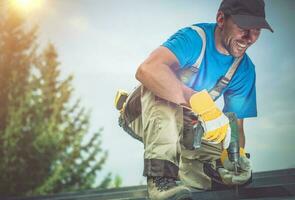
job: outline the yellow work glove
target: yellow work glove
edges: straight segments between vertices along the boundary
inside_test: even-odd
[[[211,143],[216,144],[223,142],[223,145],[224,149],[227,149],[229,145],[231,136],[231,131],[229,123],[229,120],[217,106],[212,99],[207,91],[208,90],[202,90],[202,91],[194,94],[190,99],[190,105],[193,111],[198,114],[199,118],[200,123],[201,122],[204,129],[204,134],[203,139],[204,139]]]
[[[240,148],[240,157],[238,163],[238,173],[236,174],[235,172],[234,165],[229,159],[227,150],[223,150],[222,154],[221,155],[221,162],[223,167],[219,168],[218,172],[223,182],[228,185],[241,185],[246,183],[251,177],[252,172],[250,160],[246,157],[244,148]]]

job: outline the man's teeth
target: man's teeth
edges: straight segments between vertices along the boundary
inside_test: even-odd
[[[244,44],[237,42],[237,45],[241,48],[245,48],[246,46],[246,44]]]

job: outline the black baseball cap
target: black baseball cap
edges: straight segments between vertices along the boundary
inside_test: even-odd
[[[219,8],[219,11],[221,11],[231,16],[233,20],[239,27],[247,29],[256,28],[262,28],[267,29],[273,32],[273,30],[266,20],[265,17],[265,5],[264,0],[222,0],[222,2]]]

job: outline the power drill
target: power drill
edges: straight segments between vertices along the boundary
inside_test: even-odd
[[[231,129],[231,140],[229,146],[227,150],[229,159],[233,164],[235,172],[235,176],[236,175],[238,174],[238,170],[240,154],[239,135],[237,120],[237,118],[235,114],[231,112],[229,112],[224,114],[228,117]],[[204,134],[204,130],[201,124],[202,123],[197,123],[194,128],[195,132],[193,145],[195,149],[197,149],[201,147],[202,138]],[[236,191],[236,196],[238,196],[238,186],[235,187]]]
[[[228,117],[231,129],[231,140],[229,146],[227,150],[229,159],[233,164],[235,172],[235,175],[238,175],[238,170],[240,154],[239,135],[237,120],[237,118],[235,114],[230,112],[224,114]],[[195,132],[194,137],[194,141],[193,145],[195,149],[197,149],[201,147],[202,138],[204,134],[204,130],[201,124],[202,123],[197,123],[194,127]],[[238,185],[236,185],[235,188],[235,195],[237,199],[239,195],[238,189]]]
[[[240,151],[239,153],[240,148],[239,143],[239,135],[237,122],[237,118],[234,113],[226,113],[225,115],[227,116],[230,122],[231,132],[231,140],[229,146],[228,150],[227,148],[229,160],[234,164],[235,168],[235,172],[237,173],[237,169],[240,156]]]
[[[235,175],[238,175],[238,169],[240,154],[239,135],[237,120],[237,118],[235,114],[233,113],[226,113],[225,115],[227,116],[230,122],[231,132],[231,140],[229,146],[227,150],[229,159],[233,164],[235,172]],[[235,194],[237,198],[239,195],[238,189],[238,185],[236,185],[235,188]]]

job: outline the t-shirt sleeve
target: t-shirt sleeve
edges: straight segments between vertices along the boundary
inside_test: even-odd
[[[223,112],[234,112],[240,120],[241,119],[251,117],[257,117],[256,91],[255,80],[256,79],[255,68],[252,62],[249,61],[245,63],[247,65],[246,69],[234,76],[231,83],[229,85],[228,89],[224,93],[224,107]]]
[[[202,40],[198,33],[196,31],[189,27],[180,30],[173,35],[165,42],[161,45],[169,49],[177,58],[180,64],[180,68],[182,68],[193,65],[195,62],[200,53],[202,45]]]

